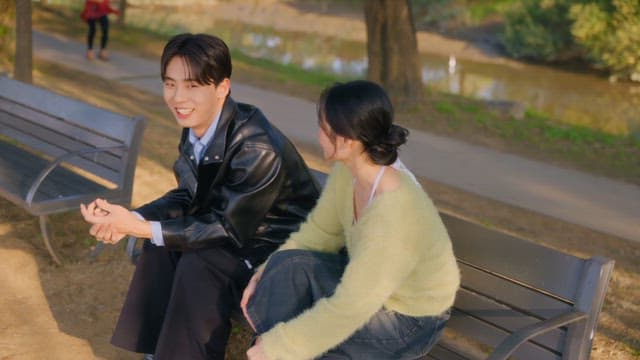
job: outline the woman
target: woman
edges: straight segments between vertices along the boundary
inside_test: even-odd
[[[99,23],[101,28],[101,41],[100,45],[99,58],[103,60],[108,60],[108,56],[106,48],[108,40],[109,26],[108,14],[113,13],[119,15],[119,11],[110,7],[109,0],[86,0],[84,8],[81,14],[81,18],[88,23],[87,46],[86,58],[92,61],[95,57],[93,50],[93,44],[96,31],[96,23]]]
[[[243,295],[241,305],[246,317],[258,334],[256,342],[247,352],[249,359],[308,359],[312,358],[413,359],[426,354],[436,341],[449,317],[449,311],[459,285],[459,273],[446,230],[434,205],[411,175],[397,160],[398,147],[404,143],[409,131],[392,123],[393,111],[389,98],[381,87],[368,81],[355,81],[332,86],[323,92],[318,105],[319,140],[325,158],[336,162],[318,203],[298,232],[294,233],[253,276]]]

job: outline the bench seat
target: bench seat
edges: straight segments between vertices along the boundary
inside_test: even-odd
[[[145,123],[144,119],[127,117],[50,91],[39,87],[13,80],[7,77],[0,77],[0,195],[35,216],[39,216],[41,232],[47,249],[56,263],[62,263],[50,244],[47,226],[47,215],[67,211],[78,211],[80,203],[87,203],[99,197],[127,206],[131,203],[134,172]]]
[[[97,196],[107,195],[110,189],[106,186],[79,174],[64,167],[55,167],[33,194],[32,203],[27,203],[28,195],[34,184],[34,179],[38,178],[42,172],[50,166],[51,162],[29,151],[9,143],[0,142],[0,152],[7,156],[0,158],[0,190],[7,199],[34,215],[45,214],[69,210],[69,206],[61,206],[60,199],[74,200],[66,203],[87,202],[92,201]]]

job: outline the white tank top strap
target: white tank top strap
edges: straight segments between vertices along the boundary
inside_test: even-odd
[[[377,188],[384,173],[386,168],[386,166],[382,166],[380,170],[378,172],[375,179],[367,202],[368,207],[371,203],[377,190]]]

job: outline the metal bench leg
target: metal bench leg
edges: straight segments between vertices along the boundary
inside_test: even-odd
[[[50,241],[48,234],[47,223],[47,218],[44,214],[39,216],[40,223],[40,227],[41,231],[46,247],[54,261],[57,265],[62,265],[62,264],[52,247]]]
[[[137,259],[140,255],[141,254],[141,250],[136,248],[137,238],[133,236],[129,236],[127,240],[126,253],[130,260],[132,264],[136,264]]]
[[[106,247],[105,243],[99,241],[98,240],[94,248],[91,252],[89,257],[89,261],[91,262],[95,261],[100,254],[104,249]]]

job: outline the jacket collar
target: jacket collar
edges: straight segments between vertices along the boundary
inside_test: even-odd
[[[223,161],[228,141],[227,136],[229,128],[232,124],[237,112],[237,104],[229,95],[225,101],[217,125],[214,136],[210,143],[206,149],[201,160],[201,164],[219,163]],[[192,151],[192,147],[188,139],[189,129],[183,128],[179,150],[183,153],[188,154]]]

